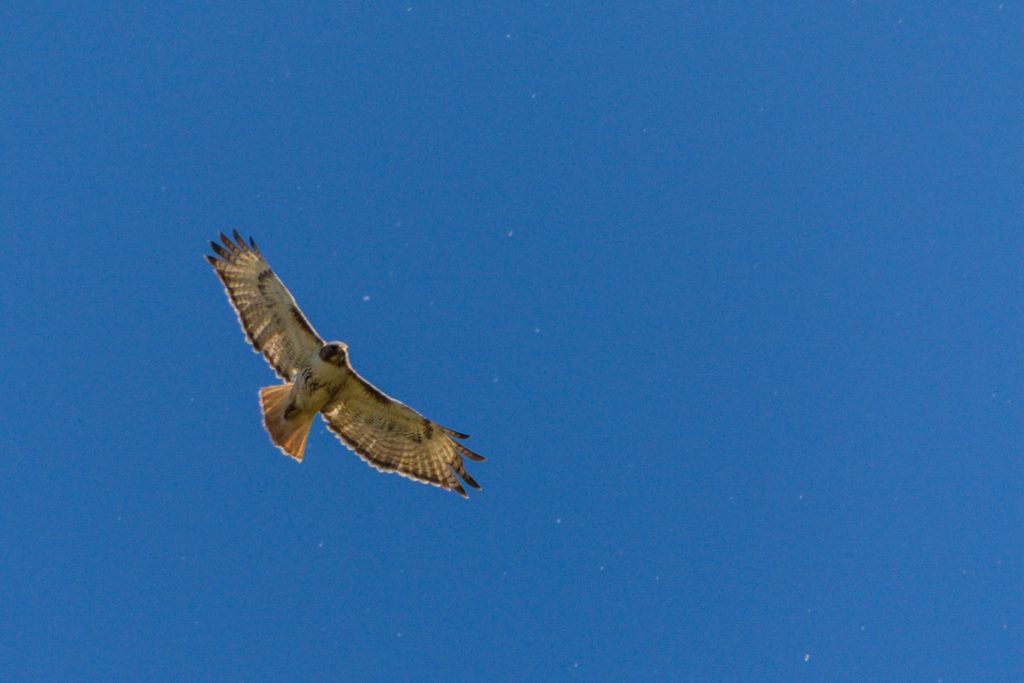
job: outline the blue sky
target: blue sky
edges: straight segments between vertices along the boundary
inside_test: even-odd
[[[874,3],[823,4],[526,3],[509,6],[403,3],[45,4],[1,8],[0,77],[0,282],[3,294],[0,495],[0,670],[13,679],[312,680],[1019,680],[1024,677],[1024,372],[1022,9],[1019,3]],[[441,423],[474,435],[468,445],[490,458],[470,469],[484,489],[469,500],[371,470],[316,423],[301,466],[277,453],[260,425],[256,391],[276,378],[246,344],[203,253],[221,228],[251,233],[320,333],[349,343],[353,366],[379,387]]]

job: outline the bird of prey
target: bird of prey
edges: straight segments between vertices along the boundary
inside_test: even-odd
[[[269,266],[251,237],[247,244],[236,230],[232,239],[220,233],[221,243],[209,242],[216,256],[205,256],[220,279],[247,338],[256,352],[260,352],[284,382],[259,389],[264,425],[273,443],[290,457],[301,462],[313,417],[320,413],[329,428],[348,447],[374,468],[447,489],[468,497],[455,473],[470,487],[481,488],[465,469],[463,457],[479,462],[485,459],[457,441],[469,436],[444,427],[385,394],[357,374],[350,364],[347,344],[337,341],[324,342],[297,306],[295,300]]]

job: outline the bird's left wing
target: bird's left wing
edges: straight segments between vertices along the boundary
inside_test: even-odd
[[[346,446],[375,468],[385,472],[395,472],[411,479],[456,491],[465,498],[469,496],[455,476],[456,472],[468,486],[479,489],[479,485],[466,471],[462,457],[481,462],[485,459],[453,439],[469,437],[429,420],[411,408],[387,396],[352,371],[334,399],[321,412],[328,426]]]
[[[299,309],[293,297],[272,271],[252,239],[247,244],[237,231],[233,232],[234,240],[220,233],[221,244],[210,242],[211,247],[219,258],[207,255],[207,259],[222,282],[248,340],[256,352],[261,352],[280,377],[286,381],[292,381],[295,370],[303,365],[311,354],[324,343]]]

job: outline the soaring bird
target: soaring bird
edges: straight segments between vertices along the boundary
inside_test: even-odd
[[[288,290],[271,269],[251,237],[247,243],[235,229],[232,239],[219,232],[220,243],[209,242],[216,256],[205,256],[224,286],[227,296],[253,349],[261,353],[283,382],[258,390],[264,424],[272,442],[287,455],[301,462],[312,422],[318,413],[344,444],[374,468],[447,489],[468,497],[456,474],[471,488],[481,488],[465,469],[463,457],[479,462],[485,460],[455,439],[468,439],[468,435],[444,427],[387,395],[361,377],[351,366],[347,344],[339,341],[324,342],[305,317]]]

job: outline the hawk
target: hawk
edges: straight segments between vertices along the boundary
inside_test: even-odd
[[[209,242],[216,256],[206,256],[223,285],[253,351],[261,353],[284,383],[261,388],[258,393],[265,427],[274,445],[301,463],[312,420],[319,412],[330,430],[348,447],[374,468],[447,489],[468,497],[456,474],[471,488],[481,488],[465,469],[463,457],[479,462],[485,459],[455,440],[469,436],[444,427],[387,395],[362,378],[350,365],[347,344],[337,341],[325,342],[306,319],[290,293],[271,269],[251,237],[247,244],[235,229],[232,239],[219,232],[221,243]]]

